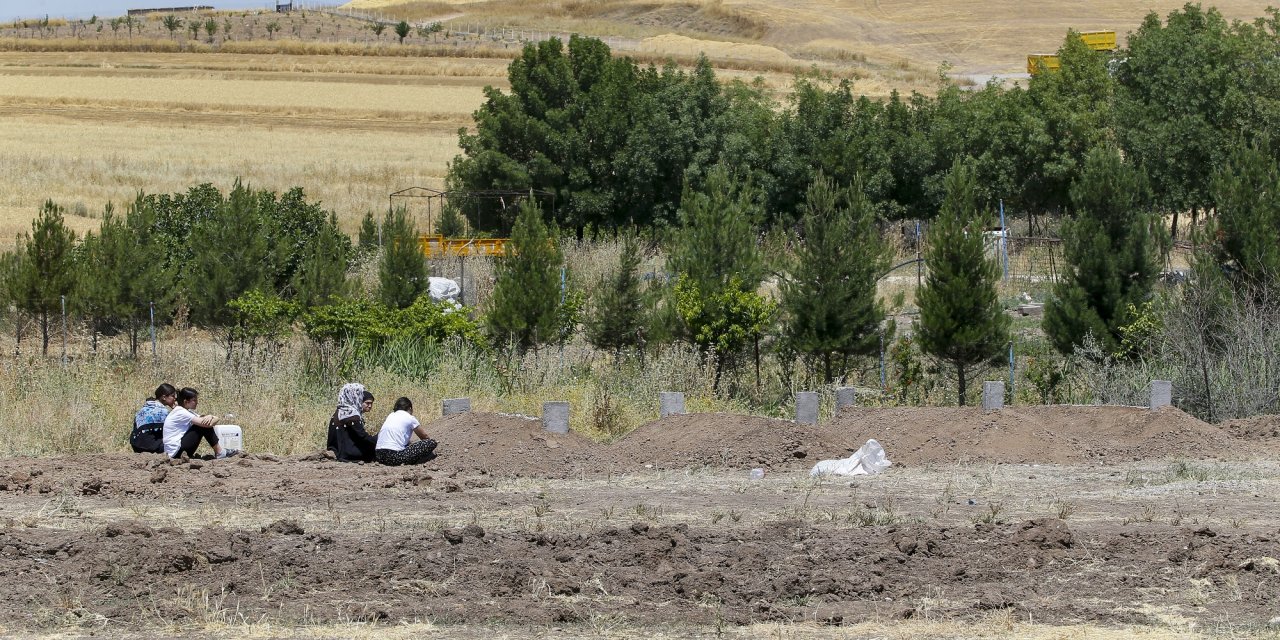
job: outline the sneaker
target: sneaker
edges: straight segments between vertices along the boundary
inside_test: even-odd
[[[226,449],[224,448],[220,454],[216,456],[216,459],[220,459],[233,457],[239,455],[241,451],[234,449]]]

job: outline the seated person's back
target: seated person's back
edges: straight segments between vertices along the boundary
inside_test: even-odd
[[[413,415],[413,406],[408,398],[402,397],[397,399],[393,413],[386,418],[379,433],[375,454],[378,462],[385,465],[419,464],[433,458],[436,442],[429,437],[425,429]],[[411,436],[416,433],[421,440],[410,443]]]

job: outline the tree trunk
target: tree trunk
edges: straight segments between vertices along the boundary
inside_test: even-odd
[[[1179,215],[1179,211],[1175,209],[1172,220],[1171,231],[1171,237],[1170,235],[1171,242],[1176,242],[1178,229]]]
[[[958,391],[959,395],[958,400],[961,407],[966,406],[966,400],[967,384],[965,366],[962,364],[957,364],[958,386]]]
[[[41,318],[42,344],[42,356],[47,356],[49,342],[48,323],[48,311],[41,311]]]
[[[829,385],[832,381],[832,371],[831,352],[824,352],[823,356],[824,360],[824,382]]]

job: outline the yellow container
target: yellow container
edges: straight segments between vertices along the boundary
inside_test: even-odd
[[[1054,71],[1060,69],[1060,62],[1057,54],[1031,54],[1027,56],[1027,72],[1032,75],[1037,75],[1041,70]]]
[[[1096,51],[1114,51],[1117,47],[1117,39],[1115,31],[1091,31],[1079,33],[1082,41],[1090,48]]]

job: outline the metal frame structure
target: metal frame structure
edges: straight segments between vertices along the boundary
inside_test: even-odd
[[[551,203],[551,214],[554,218],[555,208],[555,196],[553,192],[539,189],[517,190],[496,189],[484,190],[461,190],[443,191],[426,187],[414,186],[390,193],[388,197],[389,210],[394,210],[396,198],[424,198],[427,202],[427,226],[423,229],[435,233],[434,218],[437,211],[442,211],[447,201],[452,200],[474,201],[479,202],[496,200],[501,203],[503,210],[515,206],[524,198],[531,196],[537,196],[549,199]]]

